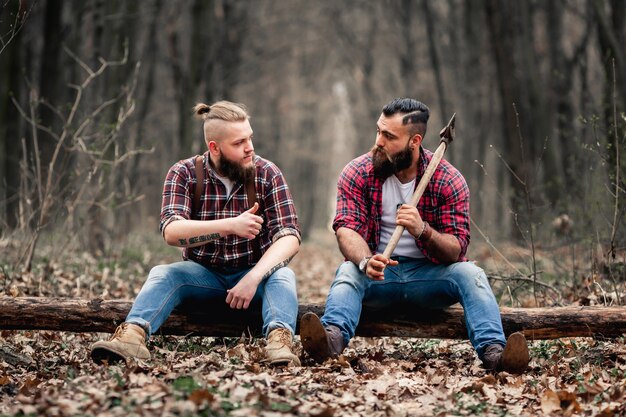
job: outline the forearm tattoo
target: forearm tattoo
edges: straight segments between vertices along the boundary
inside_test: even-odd
[[[279,269],[288,265],[295,255],[293,255],[286,259],[280,262],[265,273],[261,279],[261,282],[270,276]]]
[[[179,239],[179,243],[182,245],[187,245],[187,244],[191,245],[197,243],[206,242],[219,239],[222,236],[218,233],[212,233],[212,234],[196,236],[188,239],[188,244],[186,239]]]

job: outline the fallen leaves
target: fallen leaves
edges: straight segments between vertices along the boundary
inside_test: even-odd
[[[0,335],[0,414],[140,416],[147,415],[313,416],[322,417],[348,416],[541,415],[590,415],[607,417],[626,415],[626,350],[623,340],[564,339],[531,342],[532,363],[527,373],[520,375],[486,373],[468,341],[385,338],[355,338],[342,356],[319,365],[304,356],[302,368],[272,368],[263,359],[264,340],[245,337],[235,339],[159,336],[153,337],[149,347],[153,355],[151,361],[109,366],[96,365],[89,360],[88,348],[91,343],[109,335],[77,334],[53,332],[3,331]],[[99,269],[95,259],[85,256],[80,259],[86,270],[65,270],[66,266],[55,264],[39,269],[57,282],[56,294],[82,295],[107,293],[112,298],[133,296],[150,265],[132,264],[125,269],[111,263]],[[338,262],[341,256],[330,250],[305,246],[292,266],[297,271],[300,297],[308,302],[323,302],[334,273],[327,266]],[[29,295],[39,290],[50,291],[49,284],[35,273],[13,276],[12,285]],[[88,281],[98,271],[97,280]]]
[[[541,397],[541,408],[544,414],[548,415],[556,411],[561,411],[565,415],[570,415],[573,413],[577,413],[581,411],[581,407],[577,400],[577,398],[575,394],[568,391],[561,390],[557,392],[547,389]]]

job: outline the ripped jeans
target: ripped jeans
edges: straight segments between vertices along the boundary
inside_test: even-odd
[[[498,304],[483,270],[470,262],[460,262],[447,265],[438,265],[428,260],[403,257],[393,257],[400,262],[395,266],[388,266],[385,270],[385,279],[381,281],[372,281],[351,262],[345,262],[338,268],[327,299],[325,313],[321,319],[324,326],[333,325],[341,329],[346,345],[355,334],[363,305],[375,309],[396,306],[413,306],[426,309],[438,309],[447,307],[458,302],[463,306],[467,330],[470,340],[481,360],[487,346],[494,344],[506,345]]]

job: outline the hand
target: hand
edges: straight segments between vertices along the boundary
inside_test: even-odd
[[[259,283],[248,275],[246,275],[232,288],[227,291],[226,303],[233,309],[247,309],[256,292]]]
[[[260,206],[256,201],[253,207],[234,218],[233,233],[242,238],[252,239],[260,233],[262,226],[263,218],[255,214]]]
[[[397,211],[396,221],[397,225],[400,225],[406,228],[406,229],[413,237],[417,238],[422,232],[424,227],[424,223],[416,207],[408,204],[403,204]]]
[[[398,261],[386,258],[383,254],[376,254],[368,261],[366,269],[366,275],[371,279],[375,281],[380,281],[384,280],[384,270],[387,265],[393,266],[398,264]]]

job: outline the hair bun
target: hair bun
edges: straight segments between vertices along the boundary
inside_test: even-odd
[[[208,105],[204,103],[198,103],[193,107],[193,111],[196,116],[201,118],[205,120],[208,114],[211,110],[211,106]]]

